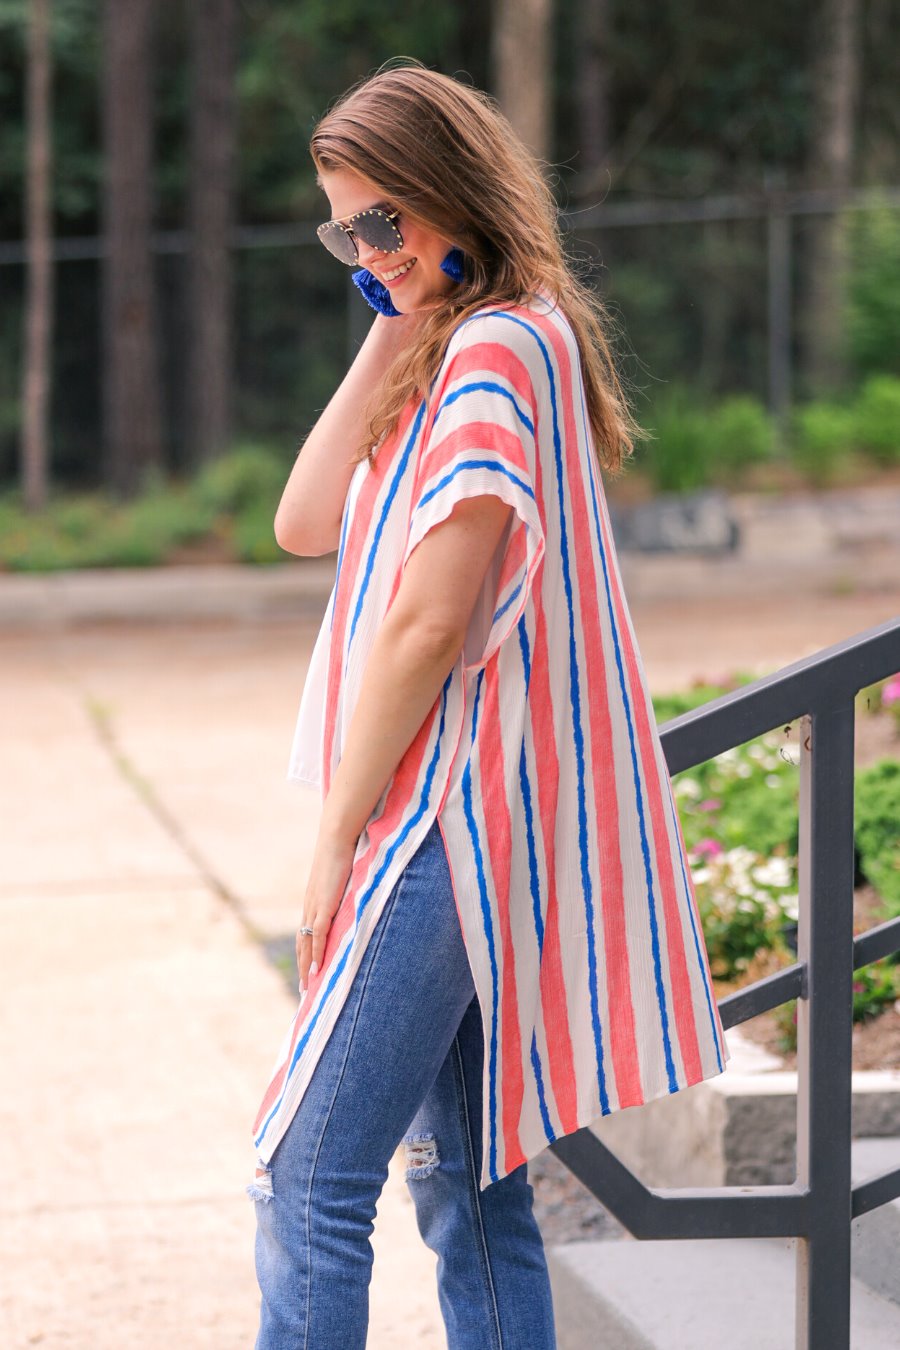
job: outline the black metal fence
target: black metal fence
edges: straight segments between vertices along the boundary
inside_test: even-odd
[[[572,250],[593,264],[594,280],[626,334],[625,373],[651,399],[670,382],[683,382],[710,395],[739,392],[757,395],[781,418],[791,400],[793,353],[803,315],[796,310],[801,264],[809,252],[809,231],[823,214],[900,209],[900,188],[861,189],[839,194],[821,191],[788,192],[772,187],[761,193],[707,197],[692,201],[610,202],[560,216]],[[236,438],[284,445],[288,464],[296,446],[334,390],[372,316],[344,270],[319,247],[313,221],[286,225],[240,227],[233,231],[234,289],[233,418]],[[54,333],[53,407],[54,479],[71,484],[96,480],[101,433],[100,272],[105,243],[100,237],[58,238],[54,244],[57,298]],[[185,307],[189,234],[175,230],[157,233],[152,240],[160,320],[161,375],[168,465],[178,470],[190,461],[185,411],[188,319]],[[0,241],[0,485],[14,479],[18,452],[21,336],[25,283],[25,249],[22,241]],[[641,396],[637,412],[644,418],[647,406]]]
[[[798,999],[797,1173],[793,1185],[665,1190],[645,1187],[588,1128],[555,1141],[550,1147],[584,1184],[638,1239],[797,1237],[796,1344],[799,1350],[848,1350],[850,1340],[851,1221],[900,1195],[900,1169],[851,1186],[851,1052],[853,971],[900,949],[900,917],[853,938],[854,848],[853,815],[855,697],[859,690],[900,670],[900,619],[891,620],[665,724],[661,737],[671,773],[692,767],[770,730],[800,718],[799,919],[797,963],[726,998],[719,1004],[724,1027],[732,1027],[794,998]]]

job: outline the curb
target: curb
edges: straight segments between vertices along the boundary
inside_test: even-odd
[[[186,565],[152,568],[90,569],[56,573],[0,575],[0,629],[48,629],[104,622],[162,623],[201,620],[256,620],[321,618],[334,582],[337,554],[257,567],[242,564]]]

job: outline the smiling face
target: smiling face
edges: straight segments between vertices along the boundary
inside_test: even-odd
[[[434,231],[413,222],[402,210],[395,220],[403,239],[403,247],[395,253],[381,252],[356,237],[360,266],[370,271],[388,289],[393,306],[403,314],[432,306],[455,285],[439,267],[453,243]],[[355,213],[374,207],[390,210],[396,209],[396,204],[386,201],[376,186],[364,178],[347,170],[322,169],[318,177],[330,203],[332,220],[344,220]]]

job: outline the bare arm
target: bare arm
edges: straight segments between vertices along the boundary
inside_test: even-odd
[[[338,549],[341,521],[351,477],[357,465],[351,457],[365,434],[365,410],[376,386],[403,345],[410,339],[422,317],[416,315],[389,317],[378,314],[345,377],[313,427],[300,450],[284,490],[274,521],[275,539],[284,550],[300,555],[317,556]]]
[[[358,839],[387,783],[426,718],[462,648],[471,615],[488,567],[512,509],[497,496],[485,495],[457,503],[449,517],[423,538],[410,556],[393,603],[373,643],[341,757],[323,808],[321,829],[347,841]]]
[[[409,556],[396,596],[371,646],[359,694],[342,752],[323,807],[315,854],[303,906],[303,923],[313,927],[312,938],[298,934],[297,958],[301,992],[322,961],[328,932],[344,892],[358,840],[388,782],[424,722],[461,650],[474,606],[490,562],[509,519],[511,507],[492,494],[457,502],[449,517],[430,530]]]

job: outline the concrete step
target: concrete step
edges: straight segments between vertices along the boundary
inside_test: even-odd
[[[900,1199],[887,1203],[854,1221],[852,1227],[852,1266],[854,1275],[874,1291],[900,1306]],[[855,1185],[900,1167],[900,1138],[872,1138],[854,1140],[852,1152],[852,1178]]]
[[[794,1350],[795,1241],[758,1239],[721,1241],[583,1242],[548,1247],[559,1350],[595,1350],[600,1345],[622,1350],[723,1350]],[[900,1344],[900,1307],[853,1279],[851,1350],[896,1350]]]

